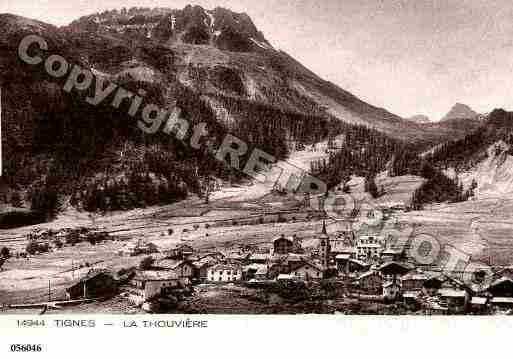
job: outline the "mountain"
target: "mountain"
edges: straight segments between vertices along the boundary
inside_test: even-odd
[[[459,103],[456,103],[450,110],[439,122],[443,122],[456,119],[475,119],[479,117],[479,114],[473,110],[467,105]]]
[[[190,5],[182,9],[154,8],[136,8],[107,11],[83,17],[62,28],[10,14],[0,14],[0,82],[3,86],[4,177],[10,188],[38,201],[46,211],[49,201],[56,202],[55,192],[65,196],[65,203],[91,210],[119,209],[170,202],[184,198],[192,193],[203,194],[203,178],[208,176],[231,181],[242,178],[240,172],[229,168],[202,150],[191,149],[184,141],[170,138],[161,131],[149,137],[137,127],[137,119],[126,116],[130,105],[122,102],[117,110],[111,104],[116,93],[110,94],[99,106],[91,106],[84,99],[94,92],[94,85],[85,91],[62,91],[67,76],[57,79],[47,74],[42,66],[27,65],[18,58],[18,44],[27,34],[38,34],[48,42],[48,49],[40,55],[58,54],[73,64],[92,70],[98,79],[113,83],[133,93],[145,93],[143,105],[153,103],[169,112],[176,105],[192,126],[206,121],[210,132],[203,141],[219,147],[225,133],[231,133],[279,159],[286,159],[291,142],[315,143],[341,133],[367,133],[376,139],[359,140],[362,144],[373,143],[376,148],[390,146],[394,140],[424,147],[464,136],[465,131],[416,124],[365,102],[334,84],[320,78],[285,52],[275,49],[256,27],[248,15],[219,7],[212,10]]]
[[[414,123],[422,124],[426,123],[430,123],[430,120],[428,116],[422,115],[415,115],[406,119]]]
[[[500,109],[495,109],[479,123],[479,126],[462,138],[447,142],[436,146],[430,153],[426,153],[424,158],[428,160],[438,167],[443,169],[452,168],[459,172],[468,170],[474,167],[476,164],[489,157],[489,151],[490,147],[497,143],[505,143],[504,147],[513,145],[513,113]],[[509,147],[507,149],[503,151],[509,151]]]

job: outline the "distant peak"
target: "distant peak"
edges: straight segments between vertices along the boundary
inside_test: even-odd
[[[469,106],[465,104],[461,103],[456,103],[444,117],[440,120],[441,122],[454,119],[473,119],[479,116],[480,115],[476,112]]]
[[[415,115],[408,118],[407,119],[408,121],[421,124],[422,123],[430,123],[430,120],[428,116],[424,115]]]

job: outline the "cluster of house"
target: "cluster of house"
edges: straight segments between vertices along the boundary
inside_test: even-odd
[[[153,244],[139,241],[127,246],[124,251],[129,255],[152,254],[156,261],[148,268],[140,268],[113,280],[105,280],[105,272],[87,276],[73,285],[68,292],[70,299],[110,292],[109,286],[121,286],[134,303],[144,303],[156,297],[164,297],[171,292],[185,290],[196,283],[224,283],[244,281],[248,284],[261,285],[277,281],[315,281],[332,278],[343,283],[352,296],[372,298],[388,301],[401,301],[409,307],[435,313],[448,313],[469,312],[482,313],[492,310],[498,311],[513,309],[513,269],[504,269],[496,273],[494,280],[484,288],[468,286],[456,278],[431,269],[422,269],[406,258],[402,250],[388,246],[385,239],[378,236],[366,235],[356,239],[351,231],[340,232],[332,239],[328,236],[325,224],[317,239],[317,245],[313,248],[303,248],[301,239],[295,235],[289,238],[283,235],[273,239],[271,248],[244,249],[232,252],[198,252],[188,244],[180,244],[171,249],[160,250]],[[103,283],[97,292],[95,283],[99,279]]]

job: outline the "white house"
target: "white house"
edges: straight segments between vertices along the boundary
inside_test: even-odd
[[[230,282],[237,281],[241,280],[242,276],[242,268],[237,265],[233,265],[219,264],[209,268],[207,271],[207,280],[213,282]]]
[[[385,246],[385,241],[383,237],[379,236],[373,236],[368,235],[364,236],[361,236],[358,238],[356,247],[357,251],[357,259],[366,259],[379,258]]]

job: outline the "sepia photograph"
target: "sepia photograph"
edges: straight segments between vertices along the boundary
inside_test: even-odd
[[[513,2],[506,0],[0,0],[0,317],[29,315],[16,326],[94,326],[88,315],[146,315],[145,324],[198,328],[207,326],[201,315],[322,315],[337,321],[342,316],[487,316],[513,315]],[[194,320],[146,322],[162,315],[194,315]],[[13,342],[10,351],[41,351]]]

